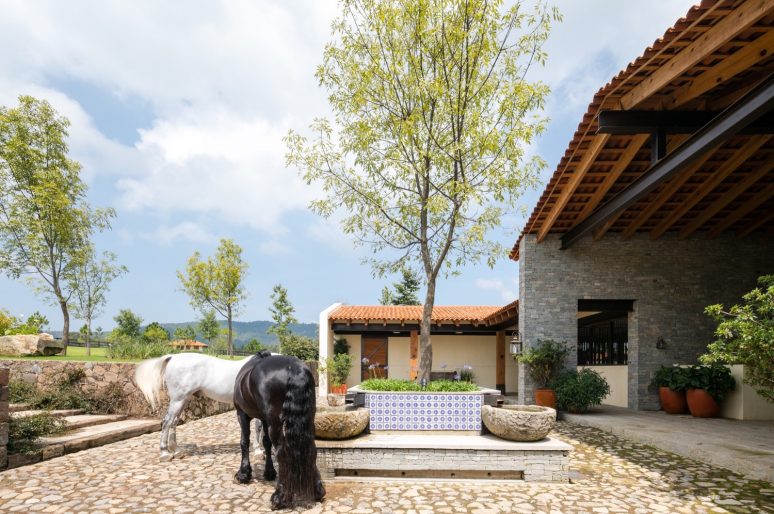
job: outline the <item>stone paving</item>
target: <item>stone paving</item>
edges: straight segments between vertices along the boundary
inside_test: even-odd
[[[422,514],[434,512],[455,513],[541,512],[550,513],[597,512],[601,513],[702,512],[774,512],[774,484],[746,479],[733,473],[613,436],[597,429],[561,422],[553,435],[573,445],[570,484],[470,481],[328,481],[326,500],[307,512]],[[233,412],[186,423],[178,429],[178,441],[190,454],[184,459],[163,464],[158,461],[158,434],[151,434],[0,473],[0,512],[82,512],[114,514],[136,512],[268,512],[273,485],[258,481],[245,485],[236,484],[232,477],[239,464],[238,426]]]

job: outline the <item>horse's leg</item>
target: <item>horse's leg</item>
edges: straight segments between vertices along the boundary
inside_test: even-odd
[[[184,452],[178,448],[176,441],[176,428],[180,420],[180,418],[188,402],[188,398],[186,398],[181,401],[179,405],[176,405],[176,410],[174,418],[169,429],[168,442],[168,448],[174,458],[181,458],[184,456]]]
[[[270,437],[268,423],[262,423],[263,435],[262,434],[265,463],[264,476],[264,480],[271,481],[276,480],[276,471],[274,467],[272,455],[272,441],[273,437],[279,437],[278,433],[273,435],[275,436]]]
[[[263,458],[263,444],[262,439],[264,430],[260,419],[256,418],[255,421],[255,425],[254,429],[255,433],[254,458]]]
[[[171,400],[162,424],[161,441],[160,447],[161,453],[160,460],[164,461],[168,461],[176,456],[175,451],[177,449],[175,433],[176,427],[180,414],[186,403],[185,399]]]
[[[241,451],[241,462],[239,470],[235,475],[235,479],[240,483],[245,484],[250,482],[252,478],[252,470],[249,459],[250,433],[250,418],[243,412],[237,408],[237,412],[238,420],[240,425],[241,433],[240,447]]]
[[[282,434],[282,427],[278,416],[273,419],[267,420],[271,422],[268,432],[270,438],[276,446],[278,464],[282,475],[277,479],[274,493],[271,496],[270,501],[273,509],[279,509],[288,507],[286,495],[286,486],[283,479],[287,472],[287,451],[286,447],[287,443]],[[267,458],[267,467],[265,472],[268,473],[271,453],[270,448],[265,447]],[[274,470],[272,465],[272,472]]]
[[[159,457],[161,461],[168,461],[172,459],[172,455],[168,449],[168,437],[171,418],[170,417],[170,409],[168,409],[162,421],[162,425],[160,439],[160,457]]]

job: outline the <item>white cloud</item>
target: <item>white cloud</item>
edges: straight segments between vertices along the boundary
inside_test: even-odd
[[[275,240],[270,240],[262,242],[258,246],[258,251],[266,255],[271,255],[275,256],[280,255],[287,255],[291,253],[291,248],[287,245],[279,241]]]
[[[513,289],[502,280],[494,279],[486,279],[480,278],[475,280],[475,286],[480,289],[487,290],[492,290],[500,293],[501,297],[504,302],[511,302],[518,298],[518,294],[515,289]]]
[[[184,222],[173,225],[162,225],[152,232],[141,232],[141,237],[146,240],[159,242],[160,244],[167,245],[171,244],[178,240],[189,241],[199,243],[211,243],[216,240],[215,236],[198,223],[190,222]]]

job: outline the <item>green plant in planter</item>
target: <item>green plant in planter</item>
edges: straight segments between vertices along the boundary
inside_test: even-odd
[[[539,339],[535,346],[525,349],[522,354],[513,357],[526,365],[528,374],[535,383],[537,387],[542,388],[547,387],[552,380],[563,367],[565,359],[569,353],[569,349],[565,342],[559,342],[549,339]]]
[[[684,391],[688,388],[689,372],[689,368],[687,368],[676,366],[661,366],[656,372],[651,382],[651,388],[656,389],[660,387],[666,387],[677,392]]]
[[[352,361],[352,357],[347,353],[340,353],[326,359],[325,363],[321,363],[321,371],[327,373],[328,378],[332,386],[339,386],[345,383],[350,371]]]
[[[556,394],[558,406],[571,412],[580,413],[585,412],[589,407],[600,404],[603,398],[610,394],[610,388],[605,378],[597,372],[590,369],[584,369],[579,372],[574,370],[564,372],[552,383]]]
[[[688,369],[687,387],[695,389],[704,389],[717,403],[722,402],[728,392],[734,389],[736,384],[734,379],[728,367],[720,364],[714,364],[710,365],[695,365]]]

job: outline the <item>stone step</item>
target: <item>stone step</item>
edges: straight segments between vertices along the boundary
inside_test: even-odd
[[[125,420],[129,416],[125,415],[101,415],[81,414],[83,415],[65,416],[64,419],[68,424],[68,428],[73,430],[75,429],[98,425]]]
[[[60,417],[64,418],[70,416],[75,416],[84,414],[84,409],[64,409],[62,410],[28,410],[12,411],[11,416],[15,418],[20,418],[47,413],[52,415],[56,417]]]
[[[30,409],[29,408],[29,404],[25,403],[10,403],[9,406],[9,412],[13,413],[14,412],[22,411]]]

